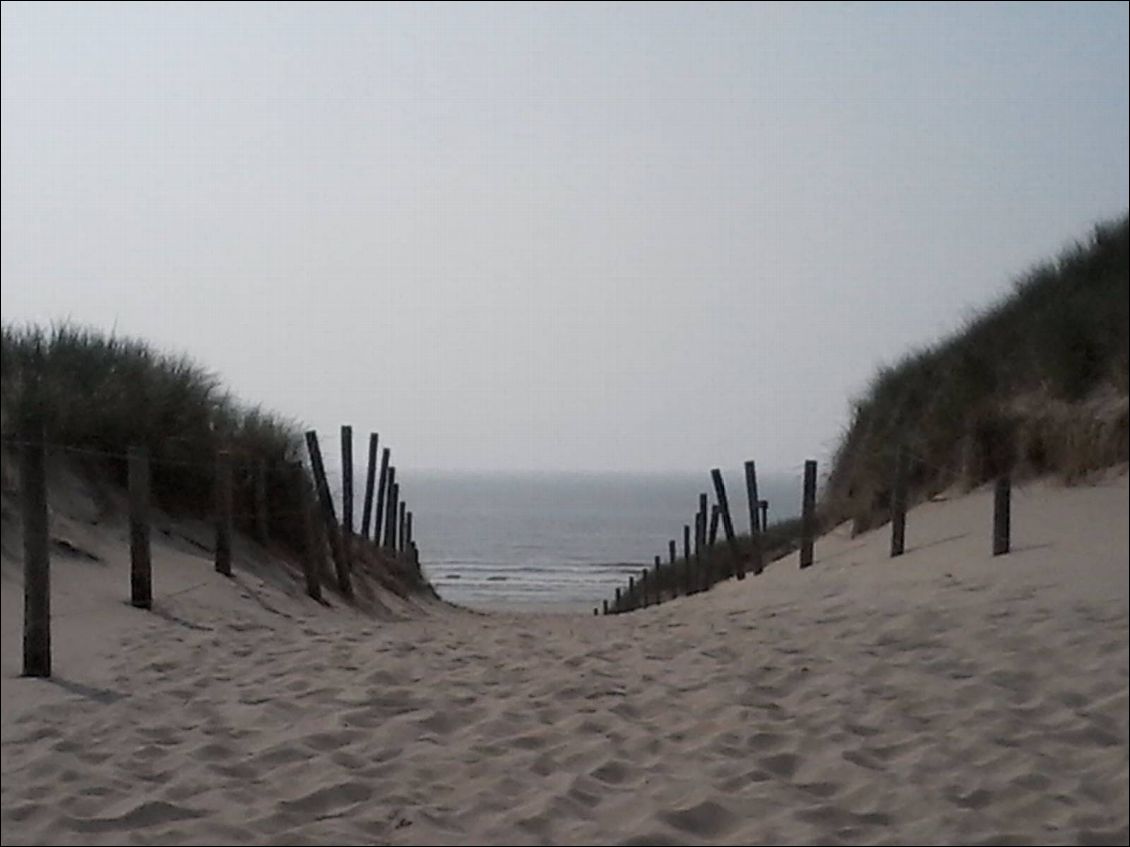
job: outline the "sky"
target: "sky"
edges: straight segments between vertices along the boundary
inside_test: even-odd
[[[380,432],[402,467],[463,470],[699,470],[755,458],[762,469],[784,471],[832,453],[856,398],[879,366],[941,336],[1010,290],[1013,278],[1130,206],[1128,4],[293,4],[4,4],[2,8],[2,321],[68,320],[150,340],[218,372],[238,396],[330,434],[342,423]]]

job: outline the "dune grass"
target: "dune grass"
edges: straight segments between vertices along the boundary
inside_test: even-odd
[[[835,455],[821,507],[828,520],[855,519],[860,530],[881,523],[889,506],[890,479],[896,445],[903,442],[909,454],[909,478],[912,495],[924,496],[954,484],[977,485],[1004,471],[1075,474],[1127,460],[1127,419],[1130,221],[1126,218],[1098,226],[1088,240],[1065,251],[1057,260],[1040,265],[1016,281],[1012,293],[968,321],[960,331],[879,371],[862,397],[853,404],[852,417]]]
[[[86,456],[107,468],[120,484],[125,480],[125,462],[120,459],[133,446],[147,447],[151,458],[153,496],[162,507],[172,512],[206,515],[212,507],[214,460],[219,449],[231,450],[235,467],[237,521],[249,529],[253,510],[254,473],[261,462],[268,469],[268,494],[279,520],[272,521],[272,535],[298,548],[293,513],[298,504],[302,434],[297,423],[239,403],[223,388],[217,376],[184,356],[158,352],[145,342],[63,322],[50,327],[5,325],[0,340],[0,420],[5,440],[20,439],[28,415],[37,408],[47,443],[78,449],[71,455]]]

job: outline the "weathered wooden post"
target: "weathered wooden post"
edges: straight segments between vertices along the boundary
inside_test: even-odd
[[[668,548],[669,558],[667,573],[668,575],[667,582],[673,598],[678,596],[680,584],[677,577],[675,564],[677,559],[676,546],[676,542],[673,538],[669,543]]]
[[[708,548],[712,548],[716,544],[719,522],[720,510],[718,504],[712,504],[711,507],[708,542]]]
[[[614,592],[614,601],[613,608],[615,614],[620,614],[623,610],[622,606],[621,587],[615,587]]]
[[[763,528],[759,513],[760,501],[757,482],[755,462],[751,460],[744,462],[750,519],[750,549],[752,568],[754,575],[760,575],[763,571],[763,562],[761,538]]]
[[[399,483],[393,482],[391,486],[387,507],[387,514],[386,518],[388,543],[387,548],[390,553],[395,554],[398,549],[398,539],[397,535],[399,526],[398,522],[399,506]],[[395,467],[390,470],[395,471]]]
[[[398,545],[397,549],[400,554],[404,552],[406,545],[406,530],[407,518],[406,503],[402,498],[399,503]]]
[[[635,581],[634,577],[630,576],[628,581],[627,592],[627,600],[628,610],[631,611],[635,610],[638,606],[638,600],[635,589]]]
[[[413,520],[413,511],[407,511],[406,516],[406,523],[405,527],[406,543],[410,548],[414,543]]]
[[[649,605],[649,572],[647,568],[641,569],[640,590],[642,604],[642,608],[646,609]]]
[[[268,484],[268,467],[265,461],[261,460],[256,463],[255,472],[255,523],[257,539],[261,545],[267,546],[269,539]]]
[[[711,589],[717,580],[714,552],[714,547],[716,542],[719,520],[719,508],[717,504],[711,504],[711,510],[708,537],[705,546],[705,562],[706,590]]]
[[[298,481],[299,507],[301,514],[305,547],[302,564],[307,593],[313,599],[320,602],[322,598],[320,576],[323,560],[323,549],[317,529],[314,500],[310,490],[310,485],[300,463],[294,469],[295,477]]]
[[[231,453],[226,450],[219,450],[216,457],[215,504],[215,571],[226,576],[232,576],[233,503]]]
[[[390,451],[387,447],[382,449],[380,469],[377,486],[376,503],[376,510],[374,520],[372,537],[375,545],[379,547],[383,546],[383,537],[382,533],[385,504],[388,485]]]
[[[739,580],[743,580],[745,576],[745,559],[740,555],[729,507],[727,494],[723,477],[720,468],[713,468],[711,473],[727,542],[727,546],[731,561],[729,572],[735,574]]]
[[[607,616],[609,613],[609,604],[607,599],[602,599],[602,615]]]
[[[663,602],[662,593],[662,589],[660,577],[661,567],[661,556],[657,555],[654,558],[654,576],[653,580],[654,586],[654,599],[655,605],[659,605]]]
[[[761,526],[763,531],[768,529],[769,524],[768,515],[769,501],[765,499],[760,500],[761,518]]]
[[[361,535],[364,539],[368,540],[372,537],[370,533],[371,526],[377,463],[377,454],[379,443],[379,434],[374,432],[369,435],[369,441],[365,491],[363,503],[363,509]]]
[[[695,545],[694,560],[696,575],[696,591],[705,590],[706,582],[704,553],[705,541],[705,526],[703,513],[700,511],[695,514]]]
[[[691,556],[690,525],[684,525],[683,530],[684,585],[684,594],[689,595],[694,592]]]
[[[1006,554],[1010,551],[1010,521],[1011,479],[1009,474],[1005,474],[997,478],[994,489],[993,538],[993,546],[992,551],[994,556]]]
[[[343,424],[340,429],[342,470],[342,530],[343,548],[349,567],[352,572],[352,558],[354,527],[354,508],[353,447],[352,426]]]
[[[131,569],[130,573],[131,605],[148,610],[152,607],[152,583],[149,511],[150,497],[150,468],[147,448],[134,446],[128,452],[128,487],[130,510],[129,524],[130,530]]]
[[[896,448],[891,500],[891,524],[890,557],[896,557],[904,554],[905,544],[906,508],[907,493],[906,488],[906,458],[904,448],[900,443]]]
[[[395,528],[396,522],[395,517],[397,512],[396,499],[398,492],[396,480],[396,467],[389,464],[384,502],[385,514],[383,518],[384,524],[384,540],[383,545],[385,549],[392,551],[395,539]]]
[[[801,540],[799,559],[799,568],[806,568],[812,565],[813,559],[815,523],[815,509],[817,470],[817,464],[815,460],[806,460],[804,466],[802,503]]]
[[[43,421],[39,407],[38,373],[28,393],[29,399],[22,434],[24,443],[21,448],[21,502],[24,560],[23,675],[31,677],[51,677],[52,667],[50,620],[50,586],[49,533]]]
[[[344,596],[352,597],[352,587],[348,561],[342,548],[340,527],[337,521],[335,512],[316,432],[312,430],[306,432],[305,436],[318,499],[323,517],[323,523],[328,537],[339,589]]]

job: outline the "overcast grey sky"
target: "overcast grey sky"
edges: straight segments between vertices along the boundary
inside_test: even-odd
[[[879,364],[958,325],[964,316],[1007,290],[1014,275],[1128,206],[1128,5],[519,5],[4,5],[2,28],[2,285],[4,321],[73,319],[188,352],[221,375],[239,395],[329,432],[342,423],[380,430],[405,468],[699,470],[755,456],[765,469],[783,469],[832,450],[849,407]]]

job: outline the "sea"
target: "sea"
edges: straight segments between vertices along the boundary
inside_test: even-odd
[[[480,473],[397,470],[402,494],[413,513],[413,527],[423,570],[442,598],[453,603],[478,609],[569,610],[598,605],[659,554],[667,562],[669,540],[674,539],[681,556],[684,523],[692,525],[700,491],[715,499],[708,473]],[[769,501],[770,522],[800,514],[800,479],[782,475],[759,475],[759,495]],[[748,532],[750,517],[741,467],[725,480],[736,532]],[[359,490],[354,501],[359,512],[364,494]]]

